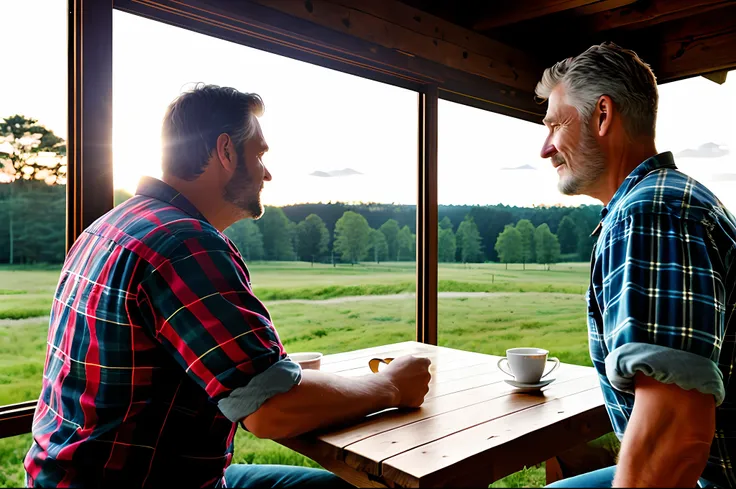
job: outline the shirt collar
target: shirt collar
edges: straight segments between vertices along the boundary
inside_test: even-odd
[[[614,208],[618,202],[631,192],[636,185],[647,175],[653,171],[665,168],[673,169],[677,169],[671,152],[663,152],[647,159],[635,168],[626,178],[619,188],[618,188],[610,202],[601,210],[601,219],[604,219],[610,210]]]
[[[156,199],[170,204],[197,219],[208,222],[201,212],[185,197],[171,186],[160,180],[150,177],[143,176],[140,180],[137,188],[136,195],[141,195]]]

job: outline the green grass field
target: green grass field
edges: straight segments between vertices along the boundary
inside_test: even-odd
[[[588,264],[566,263],[547,271],[536,265],[528,266],[525,272],[517,265],[508,270],[502,265],[439,265],[439,288],[441,292],[494,292],[480,296],[440,297],[438,309],[439,343],[444,346],[493,354],[503,354],[508,347],[532,345],[548,349],[563,362],[589,365],[583,293],[588,281]],[[415,301],[413,297],[415,271],[413,262],[372,265],[340,266],[266,262],[251,264],[253,288],[266,304],[288,352],[317,351],[334,353],[413,339],[415,335]],[[47,318],[58,276],[58,269],[0,269],[0,405],[35,399],[39,392],[45,354]],[[290,464],[317,466],[313,462],[271,441],[259,440],[242,431],[236,437],[235,462]],[[30,443],[30,435],[0,440],[0,487],[16,487],[23,484],[22,459]],[[538,487],[544,484],[544,467],[533,467],[496,482],[493,487]]]

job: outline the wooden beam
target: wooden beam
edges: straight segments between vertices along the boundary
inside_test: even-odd
[[[658,44],[658,51],[652,64],[659,81],[665,82],[718,71],[727,71],[736,68],[736,25],[733,21],[736,16],[736,4],[726,9],[709,12],[663,25],[648,36],[654,44]]]
[[[472,29],[478,31],[483,31],[549,15],[573,9],[603,3],[601,0],[520,0],[490,1],[488,10],[480,15],[481,19],[474,23]]]
[[[575,16],[580,16],[591,15],[610,10],[630,5],[637,2],[637,0],[601,0],[601,1],[573,9],[570,13]]]
[[[86,227],[113,207],[112,114],[112,2],[95,0],[69,0],[68,34],[68,131],[67,146],[68,162],[67,195],[67,251]]]
[[[33,417],[36,409],[37,401],[28,401],[20,403],[2,406],[0,408],[0,439],[27,433],[31,432]]]
[[[416,301],[417,341],[434,345],[438,342],[437,326],[438,250],[438,170],[437,144],[438,132],[438,106],[439,94],[436,86],[429,86],[419,97],[418,115],[419,119],[418,150],[419,157],[418,176],[417,235],[417,288]]]
[[[598,13],[582,20],[585,24],[585,32],[590,33],[605,31],[619,28],[638,29],[666,22],[668,22],[734,4],[732,0],[653,0],[645,3],[639,2],[611,10]]]
[[[432,61],[531,93],[542,72],[539,64],[528,54],[436,17],[394,0],[379,0],[368,2],[356,0],[254,0],[259,4],[337,31],[357,37],[393,50]]]
[[[722,70],[724,71],[719,71],[703,75],[702,76],[707,79],[721,85],[727,81],[728,70]]]
[[[538,123],[544,118],[544,108],[535,103],[533,91],[520,89],[432,60],[377,44],[347,33],[343,33],[263,5],[246,0],[235,2],[227,0],[189,0],[185,3],[178,0],[114,0],[116,9],[253,48],[412,90],[421,91],[428,85],[438,85],[442,99],[449,93],[456,102],[469,104],[482,109]],[[536,77],[528,76],[527,81],[533,89]],[[543,71],[538,68],[539,77]]]

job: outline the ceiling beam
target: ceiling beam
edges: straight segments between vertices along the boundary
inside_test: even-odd
[[[474,31],[485,31],[496,28],[569,10],[597,4],[606,3],[606,0],[510,0],[500,1],[488,2],[492,6],[478,16],[482,17],[472,25]]]
[[[580,20],[586,24],[588,34],[620,28],[637,29],[676,20],[734,4],[734,0],[653,0],[646,2],[639,2],[600,13]]]
[[[330,29],[362,39],[407,55],[419,57],[502,84],[531,93],[542,73],[541,65],[525,52],[511,47],[407,5],[394,0],[373,0],[368,2],[356,0],[254,0],[259,4]]]
[[[709,38],[690,41],[670,41],[664,44],[656,64],[655,71],[659,80],[663,82],[681,79],[707,72],[736,69],[736,29],[734,31],[720,34]]]
[[[591,4],[576,8],[571,11],[571,14],[575,16],[582,16],[596,14],[608,10],[610,10],[630,5],[637,2],[639,0],[603,0]]]
[[[727,81],[728,70],[722,70],[724,71],[719,71],[707,74],[702,75],[703,77],[716,83],[722,85]]]
[[[720,71],[736,69],[736,25],[733,21],[736,16],[736,4],[727,9],[709,12],[671,23],[663,24],[649,35],[651,42],[659,45],[657,57],[652,63],[659,81],[672,81],[692,76]]]

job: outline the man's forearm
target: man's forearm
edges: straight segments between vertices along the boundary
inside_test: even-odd
[[[650,419],[645,422],[638,422],[632,415],[621,448],[613,487],[694,487],[705,468],[711,443],[692,439],[683,439],[671,425],[663,422],[667,417],[662,417],[655,423]]]
[[[712,397],[690,391],[686,392],[673,385],[664,385],[638,374],[634,408],[626,430],[619,457],[613,487],[695,487],[706,465],[715,429],[715,405]]]
[[[301,383],[285,393],[277,395],[270,399],[257,411],[244,420],[245,427],[255,435],[261,438],[279,439],[291,437],[340,422],[350,421],[380,410],[396,406],[399,402],[397,389],[381,375],[371,375],[349,378],[314,370],[303,370]]]

